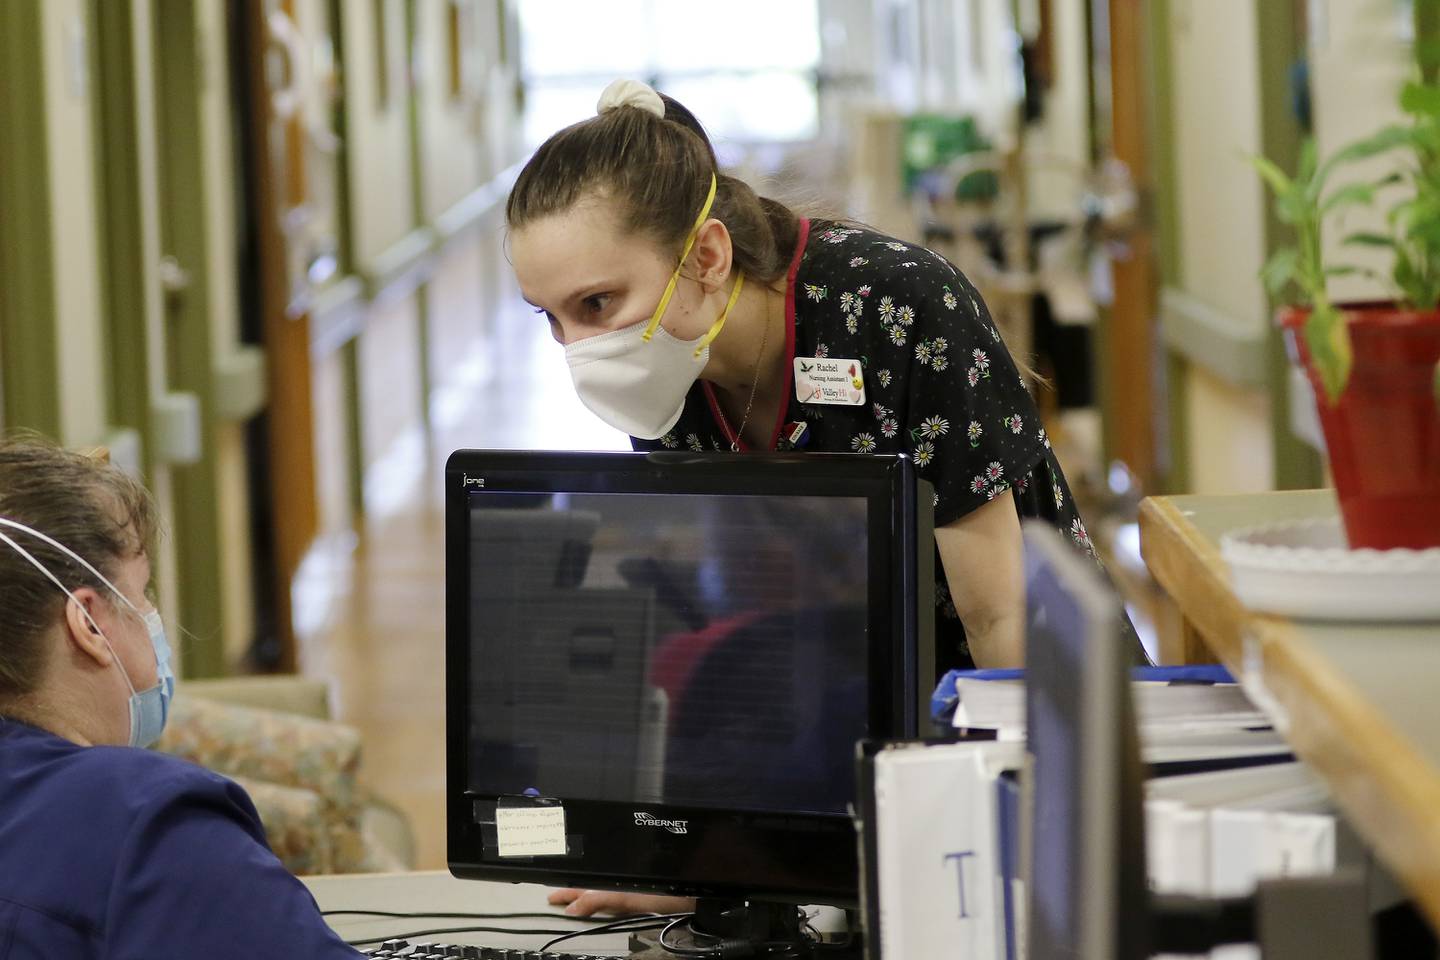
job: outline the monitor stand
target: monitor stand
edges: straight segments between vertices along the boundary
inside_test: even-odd
[[[860,934],[855,933],[847,939],[818,941],[803,928],[804,914],[796,905],[754,900],[701,899],[697,901],[695,913],[689,924],[670,931],[665,945],[686,949],[680,956],[695,957],[766,957],[775,960],[807,960],[822,956],[828,960],[860,960],[863,954]],[[660,944],[660,933],[632,934],[632,956],[647,958],[672,958],[678,955]],[[749,944],[754,952],[744,953],[741,944]],[[712,953],[689,953],[708,949]]]

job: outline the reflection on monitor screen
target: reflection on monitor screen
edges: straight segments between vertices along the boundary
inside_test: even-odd
[[[853,745],[867,732],[867,504],[865,498],[667,494],[642,498],[604,493],[562,493],[541,499],[492,493],[471,496],[472,750],[469,787],[478,794],[517,794],[760,811],[843,813],[853,794]]]

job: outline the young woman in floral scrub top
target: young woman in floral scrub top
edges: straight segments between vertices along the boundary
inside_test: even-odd
[[[545,317],[566,355],[579,397],[601,418],[632,436],[635,449],[907,453],[935,490],[937,649],[944,666],[1018,667],[1023,659],[1022,517],[1042,517],[1091,557],[1094,549],[1021,376],[974,286],[947,260],[924,248],[845,223],[806,219],[720,171],[706,133],[683,106],[635,81],[615,81],[602,96],[598,116],[559,131],[540,147],[518,177],[507,206],[511,257],[524,297]],[[829,382],[829,396],[817,395],[817,385]]]
[[[523,294],[562,344],[577,393],[593,413],[631,436],[635,449],[908,453],[935,490],[936,645],[942,666],[1018,667],[1024,659],[1022,518],[1043,517],[1092,558],[1094,549],[1019,371],[975,289],[955,267],[929,250],[845,223],[807,219],[720,171],[705,131],[685,107],[638,82],[621,80],[605,89],[595,117],[565,128],[544,143],[522,170],[506,205],[511,259]],[[558,890],[549,897],[572,913],[687,910],[686,901],[604,891]]]

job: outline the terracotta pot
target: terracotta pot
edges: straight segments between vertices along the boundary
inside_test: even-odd
[[[1278,314],[1292,360],[1302,363],[1313,388],[1347,535],[1352,548],[1421,548],[1440,546],[1440,406],[1433,392],[1433,379],[1440,356],[1440,311],[1410,311],[1384,303],[1339,304],[1349,330],[1354,357],[1351,376],[1337,403],[1331,406],[1312,364],[1301,332],[1309,310],[1286,308]]]

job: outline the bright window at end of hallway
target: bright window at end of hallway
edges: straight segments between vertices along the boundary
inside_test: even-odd
[[[816,77],[821,54],[817,0],[730,0],[721,7],[668,0],[607,0],[603,4],[578,0],[519,0],[522,69],[526,92],[525,138],[532,148],[560,128],[593,115],[598,95],[610,81],[620,76],[646,80],[685,105],[702,120],[713,139],[741,144],[813,140],[818,130]]]

